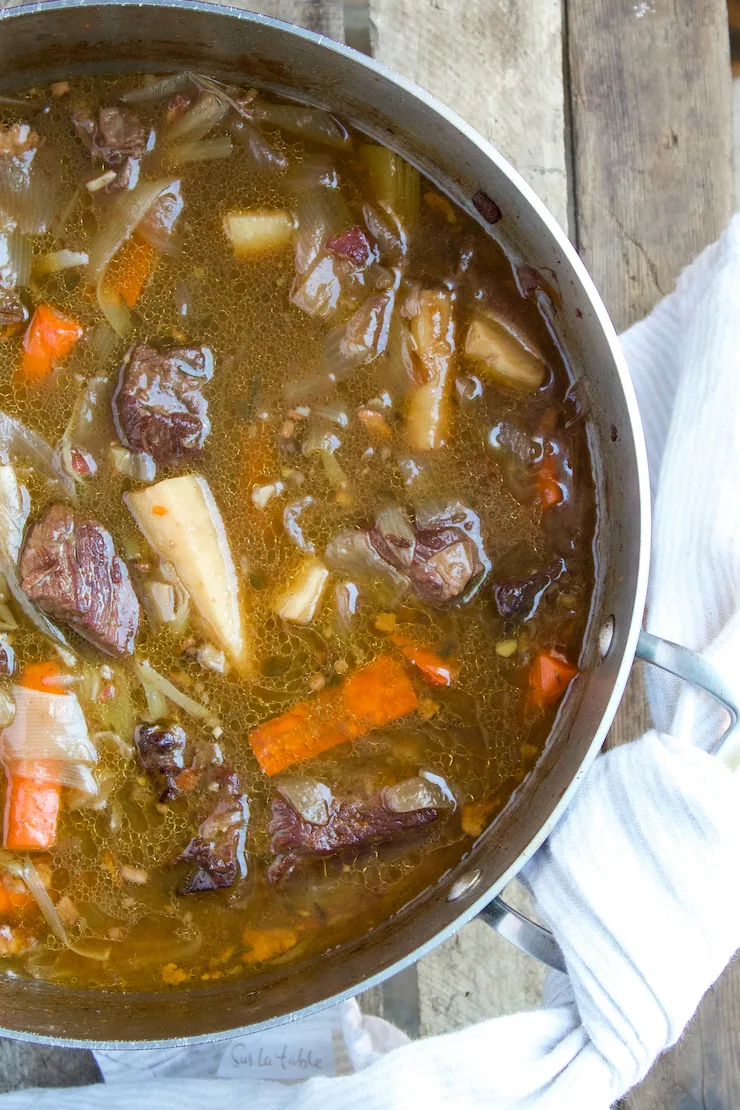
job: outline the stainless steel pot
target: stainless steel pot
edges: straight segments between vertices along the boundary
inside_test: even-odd
[[[52,0],[0,12],[0,67],[2,90],[79,71],[131,70],[162,71],[190,67],[265,86],[338,112],[369,134],[403,153],[476,216],[470,197],[480,188],[496,201],[504,217],[491,230],[512,256],[553,273],[561,298],[553,322],[591,404],[589,432],[598,489],[597,580],[580,674],[562,707],[544,755],[492,826],[455,870],[384,926],[307,967],[276,970],[254,981],[195,991],[142,994],[87,991],[0,977],[0,1034],[73,1046],[151,1047],[176,1039],[180,1044],[274,1025],[358,992],[403,969],[484,909],[500,930],[557,964],[560,956],[549,935],[512,915],[493,898],[520,869],[552,829],[602,745],[622,695],[638,643],[646,593],[650,522],[646,458],[635,398],[612,324],[585,268],[552,216],[504,158],[452,112],[403,78],[354,51],[296,28],[239,10],[186,0],[103,0],[93,3]],[[666,656],[658,664],[677,669],[671,650],[642,636],[643,650]],[[705,667],[702,684],[718,697],[725,694]],[[683,668],[696,660],[688,654],[678,660]]]

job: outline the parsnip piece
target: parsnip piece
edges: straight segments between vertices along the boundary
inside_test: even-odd
[[[278,595],[273,604],[273,609],[282,620],[304,624],[311,621],[316,614],[329,573],[326,567],[317,558],[309,557],[302,562],[285,589]]]
[[[406,407],[406,438],[413,451],[436,450],[443,446],[449,423],[452,357],[454,352],[453,296],[448,290],[427,290],[419,293],[419,312],[410,320],[409,327],[414,362],[418,363],[421,383],[411,388]]]
[[[510,388],[526,392],[535,390],[542,385],[545,375],[545,363],[540,353],[528,341],[501,322],[489,317],[475,317],[468,330],[465,343],[465,353],[481,365],[483,376]]]
[[[237,258],[244,259],[263,253],[280,249],[291,245],[293,233],[293,220],[289,212],[282,210],[256,209],[249,209],[241,211],[233,211],[226,214],[223,223],[224,231],[231,243]]]
[[[249,662],[241,618],[237,577],[222,518],[206,479],[190,474],[167,479],[124,495],[124,501],[150,545],[162,560],[171,564],[211,637],[221,646],[237,668],[245,669]]]

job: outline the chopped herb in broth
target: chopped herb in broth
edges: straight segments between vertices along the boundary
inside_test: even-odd
[[[262,974],[280,961],[304,961],[381,924],[460,861],[535,764],[566,688],[577,673],[593,580],[594,493],[583,421],[568,392],[571,381],[539,309],[485,230],[405,161],[326,113],[189,73],[137,84],[128,75],[70,79],[0,107],[0,709],[5,817],[0,866],[0,968],[84,988],[165,989]]]

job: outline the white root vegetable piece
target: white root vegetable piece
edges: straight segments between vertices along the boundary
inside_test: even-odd
[[[167,479],[124,495],[126,504],[149,543],[162,560],[171,564],[210,636],[221,646],[237,668],[245,670],[249,662],[239,603],[238,581],[222,518],[206,480],[200,476],[191,474]]]
[[[417,384],[411,389],[406,406],[406,438],[413,451],[435,450],[444,446],[449,421],[452,380],[451,367],[455,346],[455,331],[453,313],[453,296],[448,290],[427,290],[419,293],[419,312],[409,322],[412,356]]]
[[[231,243],[237,258],[244,259],[263,253],[281,249],[292,244],[293,232],[293,220],[289,212],[283,210],[249,209],[241,211],[233,211],[226,214],[223,223],[225,234]]]
[[[542,385],[545,377],[545,361],[532,343],[503,323],[490,317],[478,316],[472,322],[468,330],[465,343],[465,353],[480,365],[484,376],[500,384],[519,391],[534,391]]]
[[[311,621],[316,614],[329,573],[324,564],[314,557],[304,559],[286,587],[275,600],[272,607],[279,617],[286,621],[305,624]]]

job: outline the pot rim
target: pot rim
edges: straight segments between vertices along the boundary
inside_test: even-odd
[[[376,986],[418,961],[474,918],[522,869],[560,820],[602,746],[622,698],[635,655],[646,602],[650,556],[651,513],[647,455],[636,396],[615,328],[592,278],[570,240],[538,195],[503,155],[460,116],[419,85],[372,58],[330,38],[282,20],[207,0],[41,0],[0,11],[0,23],[6,23],[19,17],[83,7],[151,7],[193,11],[268,26],[339,54],[409,93],[432,110],[482,152],[516,188],[526,203],[532,208],[572,268],[605,337],[624,396],[634,447],[638,494],[639,542],[633,606],[623,653],[604,714],[576,772],[554,809],[520,855],[497,881],[459,911],[457,917],[428,940],[372,976],[332,996],[288,1014],[233,1029],[192,1036],[133,1041],[62,1038],[0,1027],[0,1035],[31,1043],[92,1050],[153,1049],[180,1047],[237,1038],[303,1019]]]

